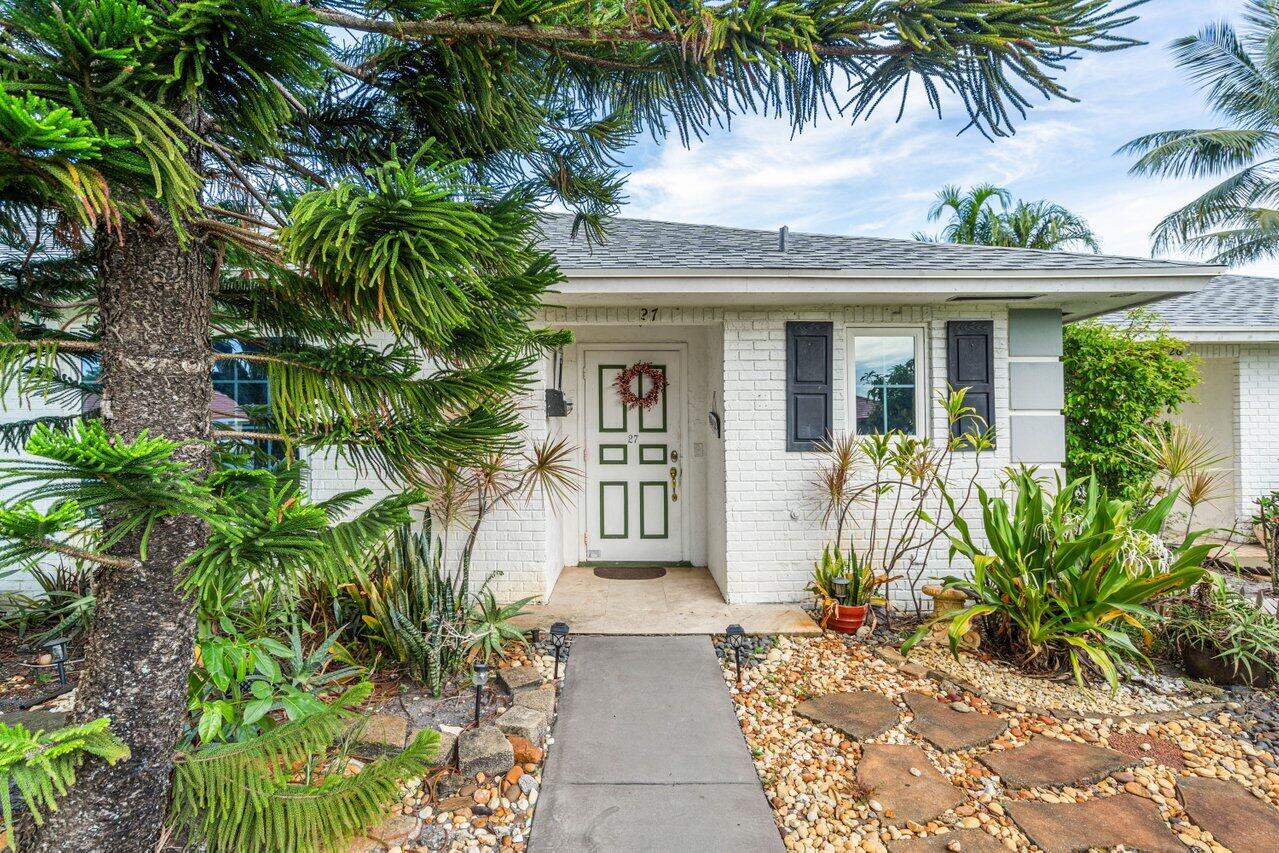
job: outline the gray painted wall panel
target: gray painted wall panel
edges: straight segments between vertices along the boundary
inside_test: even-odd
[[[1014,410],[1045,410],[1060,411],[1064,403],[1064,375],[1062,362],[1032,362],[1010,361],[1010,408]]]
[[[1059,309],[1018,309],[1009,311],[1009,353],[1011,357],[1028,356],[1060,356],[1062,352],[1062,315]]]
[[[1011,460],[1015,463],[1062,465],[1065,460],[1065,425],[1063,416],[1011,414],[1010,419],[1011,434],[1010,451]]]

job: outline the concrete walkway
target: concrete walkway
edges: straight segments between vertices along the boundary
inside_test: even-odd
[[[709,637],[576,636],[574,640],[530,840],[530,853],[605,853],[609,851],[678,853],[732,850],[771,852],[784,850],[729,697]]]

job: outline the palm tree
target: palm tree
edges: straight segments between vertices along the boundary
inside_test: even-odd
[[[990,245],[1052,250],[1087,247],[1094,252],[1100,252],[1100,246],[1096,236],[1083,218],[1060,205],[1043,200],[1031,202],[1020,201],[1010,210],[997,217],[994,222],[995,232]]]
[[[1214,23],[1172,44],[1177,63],[1207,95],[1208,103],[1224,122],[1217,128],[1168,130],[1143,136],[1129,142],[1118,153],[1140,155],[1130,173],[1168,177],[1221,177],[1221,181],[1194,200],[1165,217],[1151,233],[1156,254],[1174,247],[1210,255],[1214,263],[1237,264],[1274,256],[1279,249],[1279,211],[1274,202],[1279,193],[1279,38],[1279,4],[1272,0],[1249,0],[1245,11],[1246,32],[1240,36],[1228,22]]]
[[[1095,252],[1100,250],[1099,242],[1085,220],[1061,205],[1044,200],[1034,201],[1014,200],[1007,189],[988,184],[981,184],[967,191],[952,185],[945,186],[939,192],[928,214],[929,221],[937,221],[949,212],[950,219],[937,237],[916,233],[914,238],[922,241],[1053,250],[1088,248]]]

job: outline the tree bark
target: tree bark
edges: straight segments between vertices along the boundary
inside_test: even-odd
[[[207,539],[207,524],[185,515],[160,521],[150,535],[147,558],[138,569],[101,567],[95,575],[96,612],[88,634],[85,661],[72,718],[76,722],[109,716],[113,732],[129,746],[132,757],[111,767],[97,760],[87,761],[55,814],[49,816],[23,851],[150,851],[158,843],[167,809],[174,751],[186,716],[187,676],[192,665],[196,615],[176,587],[180,563]],[[104,236],[100,242],[100,304],[102,327],[102,415],[108,431],[131,439],[143,431],[184,442],[176,456],[207,472],[210,466],[211,343],[210,339],[211,261],[200,242],[182,245],[166,213],[155,207],[150,221],[126,224],[122,239]],[[139,555],[137,534],[121,542],[112,552],[129,558]]]

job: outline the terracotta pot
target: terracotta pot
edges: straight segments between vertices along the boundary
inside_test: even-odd
[[[1241,684],[1256,688],[1268,687],[1271,682],[1270,673],[1255,667],[1250,676],[1248,671],[1242,667],[1237,668],[1230,662],[1220,657],[1217,649],[1207,649],[1188,643],[1181,643],[1181,654],[1186,672],[1195,678],[1221,685]]]
[[[849,606],[831,603],[828,608],[824,624],[826,628],[840,633],[853,634],[865,624],[870,605]]]

